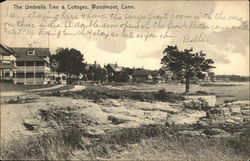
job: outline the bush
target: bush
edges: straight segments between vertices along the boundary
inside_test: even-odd
[[[158,91],[155,95],[155,99],[159,101],[166,102],[176,102],[184,100],[184,97],[180,94],[172,92],[166,92],[165,89],[162,89]]]
[[[60,96],[61,95],[60,90],[52,90],[52,92],[51,96]]]
[[[181,94],[179,94],[171,92],[166,92],[164,89],[159,91],[160,92],[135,92],[123,90],[119,90],[111,89],[104,87],[100,87],[96,88],[90,87],[91,88],[87,88],[81,91],[73,92],[69,92],[68,96],[75,98],[84,98],[93,100],[97,102],[98,101],[100,101],[100,99],[129,99],[141,101],[146,102],[162,101],[163,102],[177,102],[185,99],[184,98]]]

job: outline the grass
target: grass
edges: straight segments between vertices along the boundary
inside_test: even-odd
[[[149,125],[136,128],[126,128],[106,134],[94,139],[87,143],[83,137],[80,129],[76,126],[70,128],[66,128],[53,134],[46,134],[32,138],[28,138],[23,140],[14,140],[10,143],[6,144],[2,147],[1,159],[21,159],[26,160],[30,159],[49,160],[66,160],[75,159],[82,160],[99,159],[146,160],[192,160],[196,161],[201,160],[211,161],[222,160],[245,160],[249,159],[250,155],[248,152],[250,151],[250,129],[248,129],[239,136],[226,138],[227,137],[216,137],[198,136],[194,137],[178,134],[178,131],[183,127],[169,127],[162,125]],[[186,126],[185,126],[185,128],[191,128]]]
[[[81,137],[80,133],[78,129],[74,127],[70,128],[66,128],[62,130],[60,130],[52,134],[46,134],[34,137],[29,137],[24,139],[12,140],[11,142],[5,143],[1,143],[1,159],[3,160],[7,159],[8,160],[43,160],[63,160],[71,157],[73,149],[79,148],[80,146]]]
[[[226,86],[224,87],[231,86],[242,86],[239,84],[217,84],[209,83],[205,83],[200,85],[202,87],[223,87]]]

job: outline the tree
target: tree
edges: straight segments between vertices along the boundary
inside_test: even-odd
[[[86,65],[82,62],[84,61],[83,54],[79,51],[73,48],[69,49],[69,48],[62,49],[64,48],[60,48],[56,50],[56,54],[53,59],[55,59],[55,62],[57,62],[57,72],[66,74],[69,80],[70,78],[71,80],[71,76],[74,75],[78,77],[80,74],[84,72],[84,65]]]
[[[210,65],[214,63],[215,62],[211,59],[206,59],[206,54],[201,51],[197,53],[198,52],[193,53],[193,49],[186,49],[183,51],[179,51],[177,47],[178,46],[168,46],[163,52],[164,56],[161,60],[161,64],[163,64],[171,70],[171,71],[176,72],[182,72],[184,73],[185,81],[185,87],[186,85],[185,93],[189,93],[190,85],[190,79],[196,74],[194,73],[203,72],[208,72],[210,68],[215,68],[215,67]]]

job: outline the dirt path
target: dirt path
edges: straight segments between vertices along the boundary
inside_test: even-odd
[[[1,97],[12,96],[19,96],[25,94],[24,92],[10,91],[3,91],[5,92],[1,92]]]
[[[82,85],[75,85],[74,88],[68,90],[69,91],[79,91],[85,89],[86,87]],[[67,92],[67,90],[66,90],[62,90],[61,93]]]
[[[41,91],[42,91],[55,89],[60,88],[66,85],[56,85],[56,86],[45,88],[35,89],[27,90],[24,91],[28,92]]]

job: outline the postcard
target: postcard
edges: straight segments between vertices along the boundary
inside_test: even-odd
[[[223,161],[250,160],[250,126],[249,65],[249,2],[244,0],[234,1],[176,1],[154,0],[98,0],[94,1],[86,0],[54,0],[8,0],[1,3],[0,48],[1,140],[1,160],[157,160],[180,161],[186,160]]]

